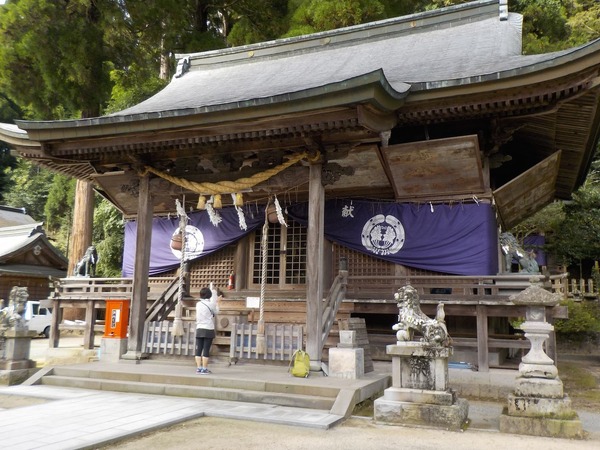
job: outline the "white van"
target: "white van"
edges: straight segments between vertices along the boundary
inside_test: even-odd
[[[49,339],[52,319],[52,309],[41,306],[39,301],[28,301],[26,305],[25,314],[25,318],[29,330],[37,332],[40,335],[45,335],[43,336]]]

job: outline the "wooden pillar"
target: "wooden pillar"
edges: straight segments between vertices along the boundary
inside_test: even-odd
[[[54,299],[52,303],[53,312],[51,322],[51,326],[49,340],[49,348],[59,348],[60,332],[59,326],[62,322],[63,316],[63,309],[60,304],[59,300]]]
[[[235,277],[234,288],[237,291],[244,289],[247,285],[247,277],[246,279],[247,270],[244,269],[248,266],[248,247],[249,237],[244,238],[239,240],[236,246],[235,256],[234,263],[234,273]]]
[[[95,322],[95,300],[88,300],[86,303],[85,322],[84,343],[83,345],[84,349],[94,350]]]
[[[153,212],[153,207],[149,183],[149,175],[140,178],[138,206],[138,210],[134,274],[132,289],[132,299],[130,307],[130,321],[127,351],[121,358],[135,361],[142,359],[144,325],[147,305],[149,270]]]
[[[487,309],[485,305],[477,305],[476,310],[477,329],[478,371],[483,372],[489,372],[489,361],[488,338],[488,322]]]
[[[322,330],[323,272],[322,268],[324,241],[323,231],[324,223],[324,190],[321,180],[322,164],[314,164],[310,166],[309,183],[308,221],[307,240],[307,296],[306,315],[307,351],[311,359],[311,370],[321,370],[321,355],[323,346],[322,337]]]

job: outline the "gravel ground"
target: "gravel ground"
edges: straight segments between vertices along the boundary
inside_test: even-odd
[[[104,447],[104,449],[133,450],[145,450],[149,448],[176,450],[209,449],[228,449],[236,448],[269,450],[308,449],[346,450],[351,449],[372,450],[427,449],[436,450],[450,448],[465,450],[469,449],[504,450],[512,448],[555,450],[584,449],[599,449],[600,445],[599,440],[570,440],[513,435],[496,432],[468,430],[464,432],[453,432],[440,430],[381,425],[374,424],[370,419],[352,418],[340,425],[329,430],[318,430],[270,424],[207,417],[191,421]]]

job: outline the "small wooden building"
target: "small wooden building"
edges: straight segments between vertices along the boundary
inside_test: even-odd
[[[49,278],[62,278],[66,276],[67,260],[63,254],[50,243],[43,230],[42,223],[36,221],[28,215],[22,209],[0,206],[0,298],[5,300],[4,306],[8,306],[9,293],[14,286],[27,287],[30,300],[40,300],[48,298],[52,285]]]
[[[17,121],[18,127],[0,126],[0,139],[7,141],[21,156],[93,186],[120,209],[129,221],[124,273],[133,279],[128,358],[142,358],[149,276],[174,275],[180,266],[170,243],[178,228],[176,200],[195,222],[189,280],[192,291],[212,281],[226,290],[229,310],[242,311],[248,298],[258,297],[272,306],[267,322],[304,324],[308,354],[319,363],[333,321],[323,300],[333,292],[344,301],[332,303],[333,316],[365,318],[370,337],[394,340],[389,331],[398,313],[392,294],[407,281],[418,286],[424,305],[445,301],[453,335],[465,337],[464,346],[477,348],[479,369],[487,370],[490,349],[504,345],[493,340],[508,332],[506,318],[523,314],[508,301],[508,295],[528,285],[527,275],[503,274],[497,236],[555,199],[568,199],[586,177],[600,132],[600,41],[552,54],[522,55],[522,16],[508,12],[506,0],[482,0],[436,10],[317,34],[195,54],[178,55],[177,72],[166,89],[136,106],[111,115],[90,119],[55,121]],[[265,207],[279,203],[284,220],[264,221]],[[346,269],[343,288],[334,289]],[[218,230],[219,240],[203,237]]]

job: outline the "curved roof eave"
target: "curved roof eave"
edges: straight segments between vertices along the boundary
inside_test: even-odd
[[[84,119],[53,121],[16,121],[20,128],[27,131],[31,138],[43,140],[44,131],[62,130],[60,137],[67,138],[70,129],[75,137],[89,137],[105,134],[100,131],[94,133],[93,128],[109,125],[111,134],[117,133],[116,127],[122,128],[122,132],[132,132],[138,129],[146,130],[145,122],[152,120],[216,114],[229,111],[258,109],[265,107],[273,108],[272,114],[281,114],[287,112],[305,111],[318,108],[366,104],[370,104],[382,110],[392,112],[402,104],[410,89],[410,85],[405,83],[395,83],[393,87],[381,69],[349,79],[289,93],[228,103],[210,105],[196,108],[177,109],[124,115],[113,115]],[[258,115],[263,118],[266,114],[262,112]],[[275,109],[276,105],[282,108]]]
[[[28,135],[26,131],[22,129],[17,125],[4,123],[0,123],[0,140],[12,146],[19,147],[38,147],[40,146],[38,142],[30,140]]]

